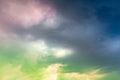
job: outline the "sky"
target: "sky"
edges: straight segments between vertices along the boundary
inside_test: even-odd
[[[119,80],[120,68],[120,22],[119,24],[120,18],[120,8],[119,1],[115,0],[57,0],[0,0],[0,80],[114,80]]]

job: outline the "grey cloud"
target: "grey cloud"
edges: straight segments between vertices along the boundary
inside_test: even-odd
[[[97,17],[95,10],[92,6],[85,4],[80,0],[74,0],[76,1],[70,0],[53,0],[52,5],[53,3],[55,7],[58,12],[58,14],[65,18],[63,18],[63,22],[59,24],[57,28],[50,28],[42,27],[46,25],[44,25],[40,24],[35,26],[28,29],[16,28],[15,33],[16,33],[23,38],[26,38],[26,35],[31,35],[34,39],[32,40],[36,40],[43,39],[49,44],[58,46],[67,47],[74,49],[76,54],[74,56],[74,60],[78,55],[80,59],[81,58],[83,57],[89,61],[96,64],[101,65],[113,67],[112,65],[117,66],[115,65],[119,65],[118,58],[116,59],[107,51],[104,50],[105,46],[101,44],[105,41],[106,37],[106,35],[104,31],[106,27],[105,27],[104,23],[101,23]],[[80,61],[81,59],[77,60]]]

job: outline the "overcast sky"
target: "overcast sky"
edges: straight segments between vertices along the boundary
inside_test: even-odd
[[[120,22],[119,24],[120,18],[120,7],[119,3],[120,1],[114,0],[99,0],[101,1],[95,0],[0,0],[0,53],[1,57],[0,62],[2,59],[3,63],[0,64],[2,66],[9,64],[16,64],[16,62],[20,65],[25,65],[27,63],[40,65],[40,62],[42,62],[41,65],[45,65],[45,63],[49,66],[48,69],[52,67],[56,67],[56,69],[60,69],[58,68],[64,64],[69,66],[64,68],[64,70],[69,72],[72,69],[73,72],[77,72],[75,74],[71,73],[66,73],[61,75],[67,76],[72,75],[77,75],[78,77],[73,79],[77,80],[80,74],[79,71],[96,68],[104,68],[103,71],[104,72],[108,71],[110,73],[114,72],[118,71],[118,73],[113,73],[113,76],[113,77],[104,78],[101,80],[106,80],[119,79],[118,76],[114,76],[114,75],[119,74],[120,60]],[[49,79],[45,78],[45,80],[57,80],[57,78],[53,78]],[[97,74],[97,71],[93,72]],[[55,63],[59,63],[60,64],[55,64]],[[13,80],[11,79],[6,79],[9,80]],[[47,68],[45,71],[47,72]],[[36,65],[33,66],[36,67]],[[52,74],[54,73],[49,73]],[[88,79],[83,79],[86,80]]]

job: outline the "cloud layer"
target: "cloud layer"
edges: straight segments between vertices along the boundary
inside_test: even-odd
[[[45,62],[49,63],[48,69],[55,66],[55,67],[58,65],[51,65],[50,63],[63,63],[67,64],[73,67],[68,69],[71,70],[75,70],[75,68],[79,68],[83,69],[82,67],[86,68],[85,66],[92,68],[93,67],[98,67],[96,66],[103,68],[103,67],[107,68],[106,71],[111,71],[115,69],[119,70],[120,64],[120,59],[119,55],[120,51],[119,52],[120,47],[119,28],[116,26],[119,26],[119,5],[114,1],[110,0],[110,4],[107,0],[95,1],[97,0],[90,1],[92,0],[49,0],[44,0],[46,1],[38,0],[1,0],[0,3],[0,44],[2,45],[0,49],[1,51],[0,55],[2,55],[1,60],[5,61],[5,63],[15,63],[16,60],[20,63],[24,64],[37,65],[38,62],[42,62],[41,66]],[[55,76],[50,74],[51,79],[56,80],[57,78],[57,73],[56,71],[54,72]],[[74,75],[81,76],[81,74],[73,71],[74,72],[66,75]],[[75,78],[73,77],[73,79],[77,79]],[[22,58],[23,60],[19,59]],[[7,54],[2,54],[5,53]],[[47,68],[46,71],[47,73]],[[46,80],[48,79],[47,77]]]

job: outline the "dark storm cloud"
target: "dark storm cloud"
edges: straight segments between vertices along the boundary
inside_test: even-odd
[[[69,27],[68,30],[65,30],[66,34],[63,35],[66,36],[66,35],[72,38],[74,43],[72,45],[78,46],[76,47],[79,49],[81,49],[85,51],[84,54],[88,56],[88,58],[95,60],[103,64],[108,64],[113,65],[119,64],[118,60],[119,60],[118,54],[113,54],[115,53],[119,53],[118,49],[119,47],[120,48],[119,46],[115,47],[114,46],[118,45],[114,43],[113,42],[116,42],[116,40],[114,41],[112,38],[108,38],[113,40],[107,44],[107,47],[103,45],[105,39],[105,43],[110,40],[106,40],[109,36],[106,35],[110,35],[116,33],[115,36],[119,36],[119,34],[118,34],[120,30],[119,27],[119,19],[120,11],[118,1],[112,0],[99,0],[101,1],[95,0],[63,0],[59,1],[57,0],[53,0],[54,3],[60,13],[65,17],[78,23],[77,30],[74,24],[72,27],[71,31]],[[109,45],[112,50],[113,46],[115,48],[117,48],[114,52],[110,51],[110,49],[105,49],[108,48],[108,44],[110,44],[112,45]],[[120,42],[119,38],[117,41],[118,43]],[[92,32],[92,34],[91,36],[89,32]],[[81,37],[81,35],[82,33],[83,37]],[[80,27],[84,27],[83,29]],[[85,34],[89,33],[88,34],[88,35]],[[87,27],[86,25],[87,23]],[[94,30],[91,30],[92,29]]]
[[[16,33],[20,35],[25,38],[26,38],[27,35],[31,35],[34,39],[35,40],[43,39],[49,43],[49,44],[53,44],[57,46],[68,47],[69,47],[76,50],[75,55],[74,57],[79,56],[79,58],[82,58],[83,57],[94,63],[100,65],[104,65],[110,66],[115,65],[115,66],[119,65],[118,59],[119,61],[119,59],[118,55],[115,55],[111,54],[110,49],[106,49],[108,48],[107,44],[112,43],[110,42],[106,44],[107,40],[105,39],[108,37],[105,31],[109,25],[108,25],[110,21],[108,20],[112,20],[114,16],[114,14],[116,14],[119,12],[114,12],[112,11],[114,7],[111,7],[115,5],[109,5],[107,0],[98,1],[96,0],[74,0],[51,0],[50,2],[52,3],[60,16],[61,17],[57,17],[58,19],[62,17],[61,21],[63,21],[56,27],[58,28],[54,28],[40,27],[42,26],[46,26],[41,24],[28,29],[20,29],[22,28],[16,29]],[[113,46],[112,44],[108,46]],[[105,25],[103,24],[107,24],[107,26]],[[116,6],[115,9],[117,9]],[[53,24],[52,26],[54,26]],[[105,40],[105,44],[104,42]],[[112,53],[114,53],[113,51]],[[57,20],[56,21],[57,23]]]

